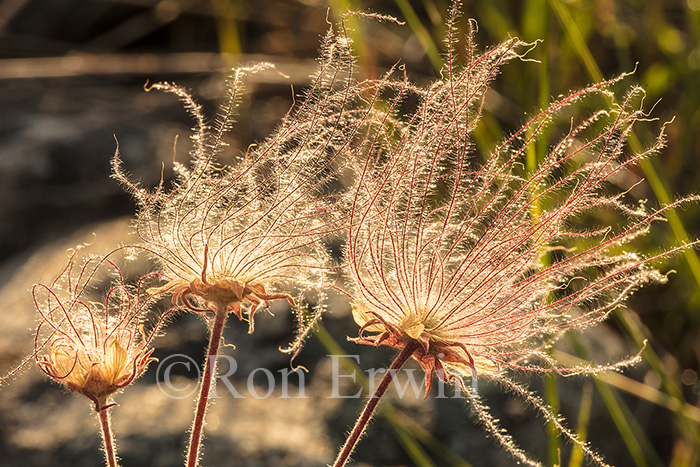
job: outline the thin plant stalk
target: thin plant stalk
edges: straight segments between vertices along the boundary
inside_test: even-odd
[[[205,362],[204,363],[204,370],[195,412],[195,416],[192,427],[187,457],[187,467],[196,467],[198,462],[205,417],[209,403],[211,389],[216,369],[216,357],[218,354],[224,326],[227,316],[226,308],[227,304],[223,303],[219,303],[214,306],[214,322],[211,332],[209,345]]]
[[[417,466],[429,465],[420,459],[418,455],[413,455],[422,449],[420,444],[428,448],[435,454],[447,462],[451,467],[473,467],[469,463],[437,439],[427,430],[415,421],[398,410],[389,401],[385,401],[381,413],[391,425],[395,432],[398,439],[403,445],[406,452]],[[315,323],[314,334],[330,355],[344,355],[345,352],[335,339],[330,334],[321,323]],[[343,359],[340,363],[348,373],[356,372],[356,385],[366,391],[369,385],[367,376],[363,374],[361,369],[353,359]]]
[[[116,449],[115,446],[114,439],[111,427],[111,417],[109,407],[98,411],[98,416],[100,423],[103,440],[105,459],[108,467],[117,467]]]
[[[392,381],[397,371],[402,368],[405,363],[411,356],[418,347],[418,341],[412,340],[401,351],[392,363],[390,367],[384,375],[374,392],[369,398],[365,407],[356,422],[345,443],[339,453],[332,467],[341,467],[345,465],[364,431],[374,412],[380,400],[385,393]]]

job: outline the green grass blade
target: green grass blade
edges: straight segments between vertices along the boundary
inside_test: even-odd
[[[527,3],[523,16],[522,31],[526,40],[536,40],[542,37],[546,36],[548,27],[547,0],[535,0]],[[527,139],[533,141],[527,148],[526,155],[526,168],[528,173],[534,174],[540,165],[541,161],[545,159],[549,143],[547,129],[537,128],[528,129]],[[538,49],[538,59],[541,65],[537,67],[537,76],[532,77],[538,84],[538,99],[539,109],[548,107],[550,88],[548,68],[549,59],[547,47]],[[558,381],[554,374],[545,375],[544,386],[544,399],[552,414],[553,419],[558,418],[560,411],[559,386]],[[549,465],[556,466],[560,465],[561,445],[558,429],[553,421],[548,420],[546,426],[548,442],[548,457]],[[532,217],[537,218],[541,213],[542,209],[537,201],[532,207]],[[550,258],[546,257],[542,261],[550,264]],[[539,135],[533,135],[536,130]],[[536,197],[537,192],[532,195]]]
[[[393,428],[398,438],[404,449],[416,465],[422,467],[434,467],[435,465],[410,432],[403,425],[403,424],[391,422]]]
[[[643,357],[660,380],[664,389],[675,403],[675,412],[674,422],[680,434],[687,440],[689,445],[700,446],[700,427],[681,408],[686,405],[682,391],[675,379],[669,374],[660,358],[651,347],[647,346],[643,353]],[[559,0],[549,0],[552,7],[573,44],[591,79],[598,81],[603,79],[602,74],[580,33],[577,26],[565,5]],[[669,204],[672,200],[667,187],[659,170],[655,168],[652,162],[648,160],[641,160],[640,166],[658,201],[662,204]],[[629,336],[637,343],[643,342],[647,337],[642,329],[641,325],[632,313],[626,310],[621,310],[617,315]],[[677,242],[683,244],[688,243],[690,238],[680,218],[675,210],[669,210],[666,217]],[[696,284],[700,290],[700,261],[695,250],[691,249],[685,249],[683,254]],[[630,148],[637,153],[642,150],[642,145],[636,135],[632,133],[629,139]]]
[[[681,387],[677,383],[667,372],[662,361],[653,349],[651,345],[647,345],[642,354],[644,359],[659,378],[663,387],[669,396],[674,400],[676,424],[679,425],[679,430],[683,436],[688,437],[696,446],[700,446],[700,426],[694,419],[690,417],[689,412],[682,409],[686,404]],[[618,315],[623,326],[626,331],[632,338],[638,342],[644,342],[644,334],[636,316],[627,310],[622,310]]]
[[[636,419],[618,393],[609,385],[599,378],[594,378],[593,380],[606,408],[619,432],[632,459],[637,467],[662,467],[664,464],[652,446],[644,431],[639,425]],[[576,351],[587,361],[591,361],[590,356],[577,335],[571,333],[569,340]]]
[[[603,81],[604,77],[601,71],[593,57],[574,20],[566,6],[559,0],[549,0],[550,5],[557,15],[561,24],[568,35],[576,51],[584,65],[590,78],[595,82]],[[659,172],[649,160],[641,160],[640,165],[655,195],[660,203],[668,205],[671,201],[669,191],[663,182]],[[669,210],[666,215],[677,242],[684,244],[689,242],[690,238],[680,218],[674,210]],[[700,261],[695,250],[686,248],[684,255],[698,287],[700,288]],[[632,150],[638,153],[642,148],[641,143],[633,132],[629,138],[629,143]]]
[[[584,443],[587,441],[588,429],[592,405],[592,397],[593,391],[590,383],[585,383],[582,389],[582,393],[577,423],[576,434],[579,440]],[[583,450],[579,446],[575,445],[572,450],[569,467],[579,467],[583,466],[584,456]]]
[[[558,418],[560,413],[559,394],[559,387],[557,379],[555,375],[550,374],[545,376],[544,386],[545,400],[554,419]],[[560,442],[556,425],[549,419],[546,426],[548,439],[548,455],[550,465],[554,467],[560,465],[560,455],[561,449]]]
[[[407,0],[395,0],[396,4],[402,13],[413,33],[418,39],[433,67],[439,73],[443,67],[443,61],[437,46],[435,42],[427,29],[420,20],[414,9]]]

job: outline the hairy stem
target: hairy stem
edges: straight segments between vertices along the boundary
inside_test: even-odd
[[[204,369],[192,427],[187,457],[187,467],[196,467],[198,464],[204,421],[208,406],[212,384],[215,374],[216,357],[218,354],[223,330],[227,315],[226,309],[228,304],[216,304],[214,311],[215,318],[211,332],[209,345],[207,355],[204,364]]]
[[[104,450],[106,463],[108,467],[117,467],[117,463],[116,452],[113,435],[111,427],[111,422],[110,409],[106,408],[98,411],[98,415],[102,433]]]
[[[395,359],[375,390],[368,400],[363,411],[357,420],[352,430],[334,462],[333,467],[341,467],[345,465],[364,431],[374,412],[380,400],[388,388],[396,373],[412,355],[419,345],[418,341],[411,340],[401,351]]]

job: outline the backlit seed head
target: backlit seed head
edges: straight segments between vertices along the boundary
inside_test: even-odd
[[[379,120],[368,158],[356,160],[357,181],[349,202],[352,207],[346,254],[354,304],[353,316],[360,328],[356,343],[415,349],[413,356],[426,371],[427,390],[434,375],[461,384],[464,378],[488,377],[522,397],[600,465],[604,461],[552,416],[541,400],[510,379],[511,370],[587,374],[631,364],[637,357],[610,365],[570,368],[560,365],[547,353],[547,347],[569,330],[578,330],[598,324],[640,287],[667,280],[654,266],[653,262],[689,246],[681,246],[649,258],[634,250],[633,240],[646,234],[670,207],[699,200],[690,197],[653,211],[629,201],[628,186],[619,186],[630,166],[658,151],[664,143],[662,134],[651,147],[634,155],[624,144],[635,122],[646,119],[640,106],[644,91],[633,87],[619,104],[609,88],[624,76],[577,91],[551,104],[489,154],[477,153],[471,135],[481,114],[488,86],[502,63],[519,56],[530,46],[514,38],[479,55],[470,50],[468,63],[460,68],[450,53],[444,79],[420,89],[403,80],[378,82],[375,93],[396,98],[383,106],[392,110]],[[475,410],[492,435],[520,461],[537,466],[498,425],[475,393],[465,388]],[[548,137],[559,136],[543,159],[528,169],[527,157],[535,143],[541,144],[547,128]],[[603,108],[577,120],[565,112],[583,100]],[[410,94],[419,102],[416,111],[403,115],[394,112]],[[447,44],[452,46],[456,35],[451,26]]]
[[[153,291],[172,293],[175,304],[204,313],[222,304],[241,319],[247,319],[252,333],[254,312],[268,306],[271,300],[285,300],[294,305],[290,290],[294,287],[302,291],[322,285],[330,268],[330,257],[323,242],[340,233],[344,227],[341,190],[347,170],[346,163],[365,120],[363,113],[351,109],[350,103],[356,101],[362,90],[353,83],[353,60],[348,39],[329,32],[325,39],[319,69],[310,88],[265,141],[250,146],[246,152],[235,157],[230,165],[220,167],[216,158],[225,148],[226,132],[232,124],[245,76],[271,68],[268,64],[234,70],[227,84],[229,94],[212,129],[206,127],[200,107],[184,89],[165,83],[153,87],[179,96],[196,121],[190,164],[175,164],[175,179],[172,189],[159,188],[150,191],[137,185],[123,172],[119,160],[115,157],[114,174],[135,196],[140,208],[135,227],[145,247],[158,259],[169,282]]]
[[[135,287],[126,285],[120,271],[110,259],[102,257],[90,257],[78,268],[75,263],[76,255],[74,251],[67,266],[51,285],[38,284],[33,287],[35,306],[41,317],[36,334],[36,362],[45,373],[71,391],[81,393],[94,402],[97,412],[110,406],[111,396],[143,374],[150,362],[154,361],[150,344],[161,321],[156,321],[155,325],[147,322],[146,313],[154,297],[145,291],[147,283],[156,278],[151,275],[141,278]],[[99,294],[97,288],[107,286],[102,302],[93,301]],[[151,330],[147,335],[144,327],[148,325]]]

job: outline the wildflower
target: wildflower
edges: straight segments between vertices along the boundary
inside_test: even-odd
[[[227,85],[229,93],[213,130],[206,129],[200,107],[184,89],[165,83],[157,84],[151,87],[179,95],[196,121],[192,159],[189,167],[175,162],[175,180],[172,190],[166,192],[161,184],[153,193],[136,185],[124,174],[115,156],[114,175],[134,194],[140,207],[136,228],[146,248],[160,261],[170,281],[157,290],[171,292],[175,303],[197,311],[209,311],[219,304],[238,317],[249,321],[249,333],[254,331],[254,314],[274,300],[286,300],[294,307],[294,301],[287,291],[289,284],[311,287],[322,282],[330,257],[321,242],[338,230],[338,197],[332,192],[342,172],[340,156],[354,130],[343,117],[342,110],[352,66],[348,44],[329,35],[325,47],[326,54],[311,89],[303,102],[286,116],[275,133],[264,142],[252,146],[229,166],[220,166],[215,163],[216,156],[226,146],[225,135],[232,123],[244,76],[271,67],[268,63],[235,70]]]
[[[92,401],[100,421],[106,464],[111,467],[117,467],[116,448],[112,431],[110,411],[113,395],[142,375],[153,360],[151,343],[166,314],[156,321],[149,333],[145,333],[146,314],[155,297],[145,291],[147,286],[156,275],[150,274],[142,277],[135,287],[128,286],[116,264],[108,257],[90,257],[80,267],[76,267],[77,248],[72,254],[66,267],[50,285],[38,284],[32,288],[35,306],[41,317],[36,333],[34,357],[41,370],[71,391],[82,394]],[[102,302],[94,301],[97,289],[104,286],[106,281],[108,287]]]
[[[171,293],[174,304],[213,317],[209,343],[191,436],[187,465],[196,466],[209,392],[215,370],[214,365],[227,315],[231,313],[249,322],[249,333],[254,332],[254,316],[257,311],[268,307],[273,300],[285,300],[293,307],[302,308],[288,292],[293,285],[301,288],[300,300],[308,289],[321,285],[330,267],[330,256],[322,242],[344,229],[342,199],[337,192],[342,186],[346,160],[363,123],[362,115],[353,111],[349,104],[357,99],[361,89],[353,88],[353,62],[348,38],[329,32],[324,41],[320,67],[302,101],[289,112],[271,136],[235,158],[230,166],[219,166],[215,158],[226,146],[225,135],[232,123],[244,76],[272,67],[268,63],[234,70],[227,84],[228,96],[213,128],[206,128],[200,107],[184,89],[166,83],[156,84],[153,88],[173,93],[180,97],[196,121],[190,165],[175,164],[175,180],[171,191],[163,190],[162,182],[152,193],[132,182],[122,169],[117,154],[114,160],[114,174],[135,196],[140,209],[135,225],[144,247],[159,261],[169,281],[165,285],[151,289],[153,293]],[[296,352],[319,313],[320,306],[309,320],[299,313],[299,334],[288,350]]]
[[[51,378],[64,385],[71,391],[81,393],[94,402],[96,411],[102,411],[110,406],[109,400],[114,393],[128,385],[144,373],[149,363],[155,360],[151,356],[153,349],[149,347],[155,333],[145,334],[144,327],[146,311],[153,300],[143,287],[149,276],[142,278],[136,290],[132,290],[124,283],[124,279],[116,265],[111,260],[101,257],[91,257],[79,268],[75,268],[75,251],[67,266],[51,285],[38,284],[33,287],[34,302],[41,319],[36,331],[35,350],[37,364]],[[103,302],[93,301],[94,289],[106,274],[114,277],[115,283],[110,286]]]
[[[353,317],[361,329],[355,343],[390,346],[402,351],[390,369],[397,369],[411,356],[426,370],[426,397],[434,374],[441,379],[463,385],[464,378],[471,378],[474,390],[463,387],[476,413],[493,436],[518,460],[538,466],[493,419],[475,391],[477,376],[494,380],[526,400],[598,464],[605,465],[601,457],[580,441],[536,396],[510,378],[509,369],[566,374],[590,374],[631,364],[637,357],[605,366],[567,368],[556,363],[546,349],[566,332],[596,325],[623,303],[635,289],[647,284],[667,280],[651,263],[684,247],[679,247],[648,258],[630,248],[630,242],[647,233],[653,221],[662,217],[665,210],[697,198],[681,200],[653,212],[625,200],[626,193],[616,187],[617,179],[639,159],[650,156],[663,146],[663,136],[640,154],[630,154],[624,143],[635,122],[644,117],[637,104],[644,91],[634,87],[618,106],[609,87],[622,77],[577,91],[548,106],[480,162],[470,135],[481,113],[486,90],[501,64],[520,55],[529,45],[513,38],[479,55],[472,54],[465,67],[458,69],[450,52],[445,78],[422,90],[399,81],[389,84],[402,96],[410,92],[420,100],[417,110],[404,120],[394,119],[384,130],[366,161],[358,161],[358,178],[353,194],[347,249],[347,265],[354,294]],[[524,171],[526,149],[569,107],[580,101],[599,102],[607,99],[610,107],[574,123],[533,172]],[[334,465],[343,466],[380,396],[379,388],[368,404]],[[620,214],[618,224],[579,227],[604,212]]]

